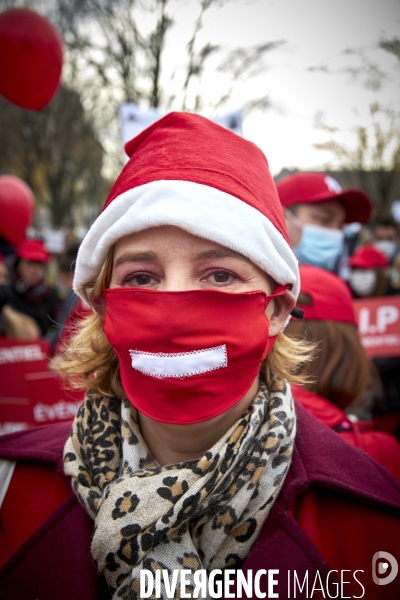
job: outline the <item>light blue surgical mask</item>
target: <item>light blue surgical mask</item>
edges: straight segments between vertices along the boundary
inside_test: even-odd
[[[312,224],[302,224],[302,236],[299,244],[293,249],[299,264],[307,264],[319,267],[329,271],[333,271],[342,252],[343,246],[344,235],[342,230],[333,229]]]

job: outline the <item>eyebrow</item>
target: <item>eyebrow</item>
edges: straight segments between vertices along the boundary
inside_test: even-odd
[[[247,262],[251,262],[248,258],[237,252],[227,248],[218,248],[216,249],[212,249],[198,253],[192,258],[193,262],[207,259],[231,257],[240,259]],[[158,255],[151,251],[147,251],[131,252],[127,251],[119,256],[114,263],[114,268],[125,262],[136,262],[153,261],[158,260]]]
[[[123,263],[128,262],[134,262],[153,261],[158,259],[157,255],[153,252],[150,251],[132,252],[127,251],[117,258],[114,263],[114,267],[116,267]]]
[[[193,257],[193,261],[197,261],[212,258],[217,258],[232,257],[240,259],[247,262],[252,262],[248,258],[241,254],[235,251],[231,250],[227,248],[220,248],[218,249],[211,249],[197,254]]]

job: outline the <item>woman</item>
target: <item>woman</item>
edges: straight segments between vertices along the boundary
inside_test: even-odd
[[[40,331],[41,336],[45,336],[57,320],[61,301],[55,288],[48,285],[44,281],[46,266],[50,259],[42,240],[27,239],[22,241],[16,249],[16,260],[14,268],[15,274],[12,284],[12,298],[9,304],[13,309],[30,317],[34,320]]]
[[[282,211],[265,158],[254,145],[197,115],[170,113],[126,145],[130,160],[113,187],[104,209],[80,247],[75,274],[75,291],[92,304],[94,312],[82,325],[66,352],[63,373],[91,385],[68,439],[65,425],[10,438],[0,444],[0,457],[20,462],[28,451],[31,461],[59,462],[64,444],[64,473],[71,479],[74,496],[68,495],[60,506],[58,496],[29,526],[34,532],[8,561],[0,575],[2,594],[24,591],[27,598],[147,598],[141,587],[141,575],[171,577],[185,574],[169,593],[165,578],[155,596],[183,598],[195,590],[203,571],[211,586],[201,597],[229,597],[230,579],[249,572],[255,596],[272,591],[289,598],[294,568],[299,577],[322,578],[322,590],[340,584],[332,569],[368,570],[376,544],[389,552],[398,551],[400,494],[396,481],[379,466],[343,442],[298,406],[296,417],[286,377],[299,382],[294,373],[310,352],[309,345],[292,341],[282,334],[299,289],[298,266],[287,239]],[[2,522],[16,518],[14,505],[25,476],[18,463],[2,508]],[[29,495],[43,498],[50,484],[36,476]],[[352,533],[363,542],[342,548],[349,518],[352,522]],[[341,587],[359,596],[362,588],[354,577]],[[370,576],[363,583],[373,600],[379,597]],[[267,568],[282,572],[276,583],[264,576]],[[53,473],[53,487],[62,496],[61,476]],[[215,575],[223,576],[225,591],[214,589]],[[393,600],[400,591],[395,581],[386,587]],[[370,536],[365,534],[365,518],[373,524]],[[254,597],[248,586],[243,597]],[[309,597],[304,588],[296,597]],[[22,578],[30,582],[31,596]]]
[[[13,294],[9,282],[9,273],[6,263],[2,254],[0,254],[0,337],[22,340],[34,340],[39,339],[40,335],[39,329],[35,321],[27,315],[17,311],[9,305],[13,298]]]
[[[350,292],[346,284],[336,276],[324,270],[303,264],[300,268],[301,288],[297,304],[304,312],[303,321],[292,321],[287,328],[288,334],[308,339],[318,345],[318,349],[313,358],[303,369],[308,379],[303,387],[295,385],[291,387],[295,398],[316,417],[339,434],[346,441],[366,452],[385,467],[396,477],[400,479],[400,447],[398,441],[390,435],[373,430],[372,412],[375,396],[382,394],[379,376],[373,364],[368,358],[360,341]]]

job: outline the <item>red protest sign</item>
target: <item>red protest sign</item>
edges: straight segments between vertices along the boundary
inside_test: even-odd
[[[383,296],[385,297],[358,299],[353,301],[354,307],[359,328],[360,337],[367,354],[371,357],[379,357],[400,356],[400,296]]]
[[[6,433],[18,429],[24,428],[32,424],[32,412],[30,395],[25,377],[26,374],[47,370],[47,358],[49,350],[49,343],[42,341],[18,341],[0,337],[0,433]]]
[[[31,408],[34,425],[41,425],[73,419],[85,395],[85,390],[80,389],[76,390],[67,389],[59,374],[48,372],[26,374],[26,376],[31,402]]]

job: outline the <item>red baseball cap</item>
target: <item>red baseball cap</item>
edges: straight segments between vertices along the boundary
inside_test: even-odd
[[[45,248],[44,242],[42,240],[24,239],[18,246],[16,250],[16,257],[29,261],[45,263],[49,261],[50,257],[48,253]]]
[[[363,245],[356,249],[353,255],[349,258],[348,263],[351,267],[355,268],[364,269],[369,269],[377,267],[385,268],[385,267],[389,266],[389,261],[385,254],[373,245]]]
[[[309,265],[300,265],[300,292],[309,296],[311,300],[311,305],[297,304],[298,308],[304,311],[304,320],[323,320],[330,321],[345,322],[357,325],[352,302],[352,295],[347,285],[337,276],[323,269]]]
[[[370,217],[372,208],[371,201],[365,193],[357,189],[343,189],[337,181],[332,177],[323,173],[319,173],[299,172],[282,179],[276,183],[277,190],[281,201],[282,206],[287,207],[304,203],[313,203],[332,200],[338,200],[342,205],[345,211],[345,223],[358,222],[363,223],[367,222]]]

